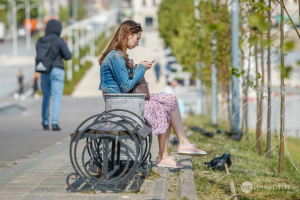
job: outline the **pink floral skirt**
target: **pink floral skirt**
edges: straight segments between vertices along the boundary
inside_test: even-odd
[[[152,133],[153,135],[164,134],[169,127],[170,125],[170,116],[175,109],[178,103],[178,101],[175,95],[163,93],[155,93],[150,95],[150,99],[149,100],[145,100],[144,115],[144,116],[151,125],[152,127]],[[103,92],[104,95],[107,92]],[[105,101],[105,97],[103,96],[103,97]]]
[[[151,125],[152,127],[152,133],[153,135],[164,134],[169,127],[170,125],[170,116],[175,109],[178,103],[178,101],[175,95],[163,93],[155,93],[150,95],[150,99],[145,101],[144,116]]]

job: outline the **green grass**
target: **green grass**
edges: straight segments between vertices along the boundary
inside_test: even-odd
[[[147,179],[154,181],[160,177],[161,177],[159,173],[158,173],[153,169],[151,174],[148,178],[147,176]]]
[[[231,196],[231,192],[229,182],[233,181],[239,199],[300,199],[300,175],[289,161],[286,155],[284,157],[283,174],[278,174],[278,163],[279,157],[278,155],[279,147],[275,147],[271,152],[271,157],[268,161],[264,157],[259,165],[258,164],[262,157],[258,153],[255,144],[246,156],[246,153],[256,141],[254,132],[249,135],[249,143],[245,140],[235,149],[239,142],[228,139],[226,135],[217,134],[212,138],[208,138],[202,135],[198,132],[193,132],[195,133],[188,138],[197,144],[197,147],[208,152],[208,155],[204,157],[192,157],[193,164],[194,178],[198,199],[227,199]],[[223,171],[214,171],[204,165],[204,162],[208,162],[216,156],[220,156],[224,153],[229,153],[233,156],[231,158],[233,165],[229,168],[230,176],[224,176],[227,174]],[[185,126],[197,125],[205,128],[206,130],[215,132],[216,129],[210,125],[210,120],[209,116],[189,116],[185,121]],[[290,138],[287,141],[287,146],[292,159],[297,163],[299,170],[300,143],[300,139]],[[246,194],[241,191],[241,184],[246,181],[251,183],[254,188],[250,193]],[[272,136],[271,148],[279,142],[279,140],[274,133]],[[266,132],[263,136],[264,150],[266,146]],[[219,122],[221,129],[225,128],[227,124]],[[278,188],[284,185],[289,187],[288,189]]]
[[[75,72],[73,69],[73,77],[71,81],[68,81],[66,76],[65,78],[65,82],[63,95],[70,95],[73,91],[74,90],[76,85],[80,82],[81,78],[85,75],[86,71],[92,66],[92,63],[88,62],[86,62],[85,66],[81,66],[78,72]],[[67,70],[66,73],[64,74],[67,74]]]
[[[94,188],[94,190],[85,190],[81,191],[82,193],[89,194],[97,194],[97,192]]]

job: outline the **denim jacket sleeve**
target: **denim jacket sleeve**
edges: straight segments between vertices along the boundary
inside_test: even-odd
[[[138,66],[135,70],[134,73],[133,78],[130,78],[127,70],[125,61],[123,56],[121,56],[117,53],[115,53],[115,56],[111,56],[112,68],[116,81],[118,84],[121,90],[125,93],[129,92],[143,77],[144,76],[146,71],[146,67],[144,65],[140,64]]]

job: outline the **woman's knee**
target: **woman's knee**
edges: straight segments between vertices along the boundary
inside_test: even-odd
[[[174,104],[178,104],[178,100],[176,96],[172,94],[171,93],[169,97],[170,101],[170,102],[174,102]]]

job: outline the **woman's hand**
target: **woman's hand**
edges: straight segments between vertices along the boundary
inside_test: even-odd
[[[147,70],[151,69],[153,63],[149,63],[148,61],[141,61],[140,64],[144,65],[146,67],[146,71]]]

